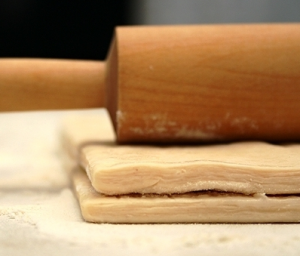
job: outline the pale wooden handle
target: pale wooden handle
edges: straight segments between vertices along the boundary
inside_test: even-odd
[[[0,111],[40,110],[45,109],[63,109],[86,108],[104,107],[104,76],[105,66],[104,62],[92,61],[52,60],[44,59],[0,59]]]

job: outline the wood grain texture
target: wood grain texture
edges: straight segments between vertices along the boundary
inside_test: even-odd
[[[1,90],[0,103],[0,111],[42,110],[49,109],[63,109],[86,108],[92,108],[104,106],[104,72],[105,66],[104,62],[88,61],[56,60],[38,59],[1,59],[0,64],[0,86]]]
[[[109,84],[117,88],[115,98],[117,106],[115,126],[119,142],[188,142],[257,139],[275,141],[300,140],[300,24],[268,24],[266,25],[223,25],[187,26],[122,27],[116,30],[117,73],[118,75],[117,84]]]

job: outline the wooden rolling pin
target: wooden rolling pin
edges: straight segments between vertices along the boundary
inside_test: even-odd
[[[143,27],[123,27],[117,28],[106,62],[49,60],[35,59],[1,59],[0,64],[0,111],[7,111],[105,107],[109,110],[119,143],[138,142],[212,142],[250,139],[276,141],[300,141],[300,24],[273,24],[247,25],[238,25],[155,26]]]

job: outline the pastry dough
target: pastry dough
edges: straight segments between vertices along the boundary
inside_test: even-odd
[[[86,146],[81,150],[80,159],[81,164],[86,170],[94,188],[99,192],[107,194],[148,193],[156,193],[169,194],[203,190],[217,190],[235,192],[248,194],[255,193],[282,194],[300,193],[300,147],[291,147],[276,146],[261,142],[243,142],[225,145],[185,147],[165,147],[101,145]]]
[[[76,170],[72,173],[74,189],[80,204],[82,214],[85,220],[91,222],[130,223],[171,223],[216,222],[238,223],[289,222],[300,222],[300,162],[299,158],[300,148],[299,144],[289,145],[274,145],[262,142],[243,142],[230,144],[175,147],[136,146],[115,145],[112,128],[107,119],[102,119],[98,116],[86,117],[77,116],[66,121],[62,138],[64,149],[72,159],[70,168]],[[80,164],[85,170],[79,168]]]
[[[152,194],[146,195],[136,194],[117,196],[109,196],[96,192],[93,188],[86,174],[81,170],[77,170],[74,174],[73,181],[75,192],[79,201],[83,218],[88,222],[113,223],[201,223],[241,223],[292,222],[300,222],[300,196],[282,196],[268,197],[263,194],[247,195],[230,193],[210,192],[208,191],[204,192],[168,195],[158,195]]]
[[[115,145],[113,132],[108,120],[102,120],[98,117],[88,117],[69,120],[65,128],[63,139],[66,148],[87,172],[93,186],[98,192],[111,195],[133,193],[158,193],[162,194],[183,193],[202,190],[215,190],[251,194],[256,193],[279,194],[291,194],[300,193],[300,144],[282,146],[259,142],[241,142],[229,144],[176,147],[138,146]]]

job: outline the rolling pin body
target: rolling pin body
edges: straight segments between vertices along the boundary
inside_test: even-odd
[[[93,73],[99,75],[99,82],[96,78],[89,86],[100,89],[89,95],[93,103],[104,92],[104,105],[99,101],[99,107],[104,106],[108,108],[120,143],[139,142],[210,142],[248,139],[278,141],[300,140],[300,24],[271,24],[267,25],[212,25],[192,26],[126,27],[117,28],[106,63],[100,66],[105,72],[105,79],[100,75],[102,71]],[[75,107],[90,107],[88,97]],[[57,103],[58,108],[64,108]],[[85,90],[89,90],[87,85]]]

